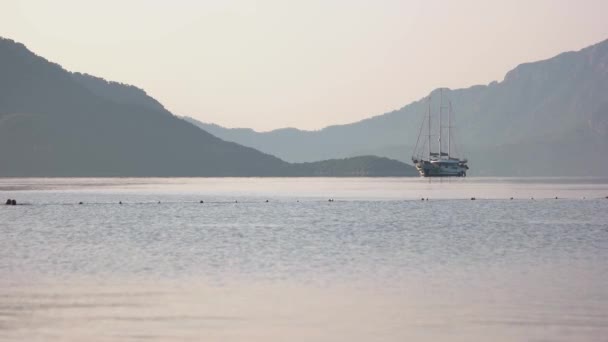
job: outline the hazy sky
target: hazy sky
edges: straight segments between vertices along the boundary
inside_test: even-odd
[[[23,43],[34,52],[60,64],[70,71],[79,71],[141,87],[175,113],[230,127],[248,127],[264,130],[288,126],[314,130],[331,124],[352,122],[399,108],[440,86],[458,88],[501,80],[506,72],[522,62],[544,59],[566,50],[576,50],[608,38],[608,0],[456,0],[346,1],[230,0],[196,1],[114,0],[94,1],[72,0],[0,0],[0,35]]]

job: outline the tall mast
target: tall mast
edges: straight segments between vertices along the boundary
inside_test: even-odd
[[[449,101],[448,120],[448,159],[451,158],[451,143],[450,139],[451,135],[451,116],[452,108],[451,101]]]
[[[441,141],[442,133],[442,116],[443,102],[443,98],[442,93],[443,89],[441,87],[440,92],[440,102],[439,121],[439,135],[438,139],[439,145],[439,159],[441,159],[442,155],[442,145]]]
[[[432,151],[431,146],[431,97],[429,94],[428,103],[428,128],[429,132],[428,136],[429,146],[429,160],[431,159],[431,155]]]

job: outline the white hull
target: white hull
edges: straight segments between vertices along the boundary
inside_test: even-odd
[[[466,161],[455,160],[443,161],[422,161],[422,160],[415,163],[416,168],[422,177],[465,177],[469,166],[466,165]]]

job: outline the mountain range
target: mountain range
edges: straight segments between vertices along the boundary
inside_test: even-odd
[[[608,40],[575,52],[566,52],[549,59],[520,65],[508,72],[502,81],[460,89],[442,89],[443,96],[451,101],[454,111],[454,139],[461,156],[469,157],[469,175],[502,176],[608,176],[608,104]],[[291,162],[302,162],[333,158],[344,158],[360,155],[376,155],[409,162],[428,103],[426,96],[395,111],[350,124],[332,126],[316,131],[305,131],[292,128],[280,129],[268,132],[259,132],[245,128],[226,128],[210,123],[204,123],[191,118],[184,118],[210,133],[223,139],[252,147]],[[438,106],[440,88],[430,93],[433,108]]]
[[[108,81],[90,75],[70,72],[28,50],[25,45],[0,37],[0,176],[24,177],[47,176],[172,176],[412,176],[417,174],[412,166],[382,157],[368,156],[353,158],[336,158],[328,161],[296,164],[286,162],[272,155],[232,142],[225,141],[175,116],[142,90],[134,86]]]
[[[332,126],[316,131],[304,131],[292,128],[261,132],[243,128],[233,129],[173,115],[160,103],[135,86],[105,80],[91,75],[71,72],[31,52],[24,45],[0,37],[0,176],[416,176],[414,168],[404,163],[409,161],[428,102],[426,96],[395,111],[350,124]],[[469,157],[470,175],[505,176],[605,176],[608,168],[608,77],[608,40],[575,52],[567,52],[546,60],[522,64],[507,73],[503,80],[461,89],[441,89],[442,95],[451,101],[454,110],[454,138],[459,155]],[[440,88],[431,92],[432,106],[436,109]]]

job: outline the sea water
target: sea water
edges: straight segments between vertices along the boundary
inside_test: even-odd
[[[608,326],[608,180],[572,178],[548,179],[471,178],[457,179],[379,178],[310,178],[126,179],[0,179],[0,200],[17,199],[18,206],[0,206],[0,340],[17,341],[533,341],[606,341]]]

